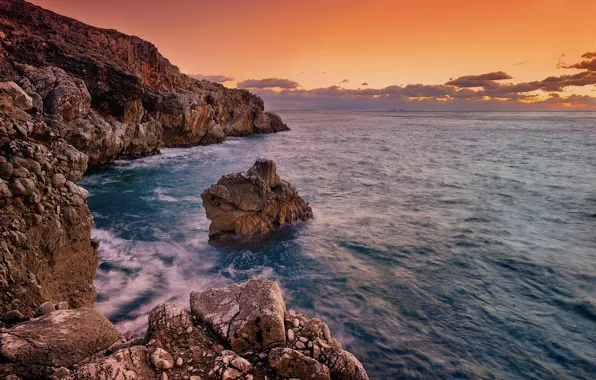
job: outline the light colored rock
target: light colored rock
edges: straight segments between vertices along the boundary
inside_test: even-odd
[[[300,325],[300,320],[297,318],[296,317],[293,321],[293,324],[294,328],[298,328]]]
[[[257,350],[278,345],[285,345],[284,315],[285,305],[278,284],[266,279],[254,279],[249,281],[220,289],[212,289],[201,293],[191,292],[191,313],[209,326],[223,338],[228,341],[234,351],[240,353],[250,350]]]
[[[24,322],[0,333],[0,355],[6,361],[22,366],[33,365],[59,367],[69,367],[74,364],[109,346],[117,340],[119,335],[114,326],[104,317],[92,309],[88,308],[80,308],[73,310],[59,310],[47,315]]]
[[[176,360],[176,366],[180,367],[181,366],[182,366],[184,362],[182,358],[180,357],[179,356]]]
[[[289,342],[290,340],[290,342],[294,341],[295,335],[294,331],[292,329],[288,329],[287,336]]]
[[[156,379],[156,373],[150,365],[148,357],[150,350],[143,346],[133,346],[133,347],[121,349],[110,355],[99,359],[80,367],[69,377],[74,380],[109,380]]]
[[[26,111],[31,109],[33,106],[33,99],[19,86],[14,82],[0,82],[0,93],[6,94],[6,98],[10,99],[10,100],[14,106],[21,109]]]
[[[165,350],[160,348],[156,348],[151,354],[151,362],[154,368],[161,370],[167,370],[173,368],[174,360],[170,354]]]
[[[330,371],[326,366],[311,358],[297,351],[287,348],[275,348],[270,351],[268,361],[270,368],[283,377],[295,378],[307,380],[307,379],[318,380],[330,380]]]

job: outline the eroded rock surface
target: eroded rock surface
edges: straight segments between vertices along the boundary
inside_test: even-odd
[[[161,146],[180,146],[223,142],[228,137],[289,130],[278,116],[265,111],[262,99],[243,89],[229,89],[219,84],[191,78],[183,74],[157,51],[155,46],[137,37],[125,35],[117,31],[97,28],[43,9],[21,0],[0,1],[0,23],[2,27],[0,72],[0,92],[10,94],[15,106],[38,114],[55,129],[55,133],[87,155],[91,166],[101,165],[122,157],[133,157],[156,153]]]
[[[13,376],[24,379],[70,379],[75,380],[180,379],[197,380],[202,379],[251,380],[263,379],[368,380],[365,370],[357,359],[332,338],[329,327],[321,320],[287,310],[277,283],[264,279],[255,279],[224,288],[191,293],[191,312],[171,303],[160,304],[149,313],[149,326],[144,337],[133,338],[129,332],[121,336],[105,318],[88,308],[49,311],[47,315],[17,324],[10,328],[0,330],[0,377]]]
[[[68,367],[111,345],[119,338],[119,333],[107,319],[92,309],[88,308],[80,308],[75,310],[62,310],[54,312],[18,325],[10,329],[0,330],[0,364],[0,374],[6,374],[12,373],[29,378],[38,378],[53,372],[54,368]]]
[[[220,289],[212,289],[201,293],[191,292],[191,310],[193,315],[216,331],[222,339],[228,343],[235,352],[260,351],[266,348],[285,345],[284,317],[285,305],[279,286],[275,282],[265,279],[255,279],[247,282]]]
[[[245,172],[235,174],[225,175],[214,185],[205,190],[201,195],[206,212],[207,218],[212,220],[209,229],[210,240],[243,239],[265,234],[286,225],[291,225],[301,221],[305,221],[313,217],[312,209],[298,194],[289,182],[281,180],[276,171],[276,164],[270,160],[258,159],[252,168]]]
[[[149,42],[111,30],[96,28],[46,10],[21,0],[0,0],[0,320],[12,323],[17,312],[25,318],[35,316],[37,307],[44,302],[55,304],[65,301],[73,308],[92,305],[95,298],[93,279],[97,265],[97,244],[91,240],[92,217],[86,204],[88,192],[75,184],[89,168],[110,163],[117,159],[157,154],[161,146],[179,146],[222,142],[226,137],[282,131],[288,129],[278,116],[264,111],[263,100],[245,90],[228,89],[218,84],[193,79],[181,73]]]

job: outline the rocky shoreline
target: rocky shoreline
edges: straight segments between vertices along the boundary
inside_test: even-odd
[[[170,304],[157,306],[150,314],[146,337],[134,339],[130,334],[120,335],[110,322],[91,308],[96,297],[93,280],[97,266],[97,243],[90,238],[93,218],[86,203],[87,191],[76,184],[87,170],[121,159],[157,154],[161,147],[213,144],[224,141],[228,137],[289,130],[278,115],[264,111],[263,100],[245,90],[229,89],[214,83],[196,80],[181,73],[148,42],[115,31],[92,27],[19,0],[0,1],[0,376],[9,379],[69,378],[74,379],[205,379],[209,378],[242,379],[312,378],[321,379],[367,379],[361,364],[334,340],[324,322],[286,310],[278,285],[266,280],[255,280],[225,289],[191,294],[191,312]],[[224,295],[243,287],[252,287],[251,297],[230,299]]]

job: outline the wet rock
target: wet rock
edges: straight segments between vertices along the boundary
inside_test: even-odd
[[[275,348],[270,351],[268,361],[270,368],[274,370],[279,375],[290,378],[321,380],[331,380],[329,368],[315,360],[306,356],[299,352],[288,348]]]
[[[197,292],[191,292],[191,310],[193,315],[208,325],[230,344],[234,351],[240,353],[250,350],[258,350],[285,344],[284,314],[285,310],[285,304],[278,285],[272,281],[264,279],[254,279],[244,283],[236,284],[220,289],[212,289],[201,293]]]
[[[209,228],[209,234],[210,240],[243,239],[265,234],[286,225],[291,225],[301,221],[305,221],[313,217],[312,210],[289,183],[280,179],[276,172],[276,164],[270,160],[258,159],[253,167],[244,173],[225,175],[214,185],[205,190],[201,195],[207,216],[212,221]]]

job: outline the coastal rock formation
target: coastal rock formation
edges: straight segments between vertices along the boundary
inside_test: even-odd
[[[289,130],[277,115],[265,111],[262,99],[243,89],[229,89],[219,84],[195,79],[183,74],[157,51],[155,46],[137,37],[125,35],[117,31],[97,28],[43,9],[21,0],[0,1],[0,83],[0,92],[11,94],[15,106],[24,107],[34,113],[54,130],[55,135],[63,138],[80,151],[88,155],[90,166],[103,165],[121,157],[136,157],[158,152],[161,146],[180,146],[218,143],[230,136],[243,136],[255,133],[268,133]]]
[[[93,279],[97,265],[97,244],[91,240],[92,217],[86,204],[87,191],[76,185],[87,169],[110,163],[117,159],[156,154],[162,146],[181,146],[222,142],[228,137],[281,131],[288,129],[278,116],[264,111],[263,100],[245,90],[228,89],[218,84],[193,79],[183,74],[146,41],[111,30],[96,28],[46,10],[21,0],[3,0],[0,4],[0,318],[7,322],[35,316],[37,307],[46,301],[54,305],[64,301],[72,307],[92,306],[95,296]]]
[[[80,179],[87,168],[87,157],[61,138],[51,138],[47,124],[34,119],[24,111],[28,105],[19,101],[19,91],[10,94],[3,93],[0,100],[0,320],[6,312],[14,316],[18,313],[31,317],[35,315],[38,306],[47,301],[57,304],[65,300],[71,307],[92,306],[95,294],[92,283],[97,265],[97,247],[91,240],[90,230],[94,221],[85,202],[87,191],[75,184]]]
[[[258,159],[252,168],[245,172],[223,176],[218,182],[207,189],[201,195],[207,218],[212,220],[209,230],[210,240],[222,240],[230,238],[247,238],[264,234],[272,231],[282,226],[294,224],[299,221],[305,221],[313,217],[312,209],[298,194],[289,182],[284,181],[277,175],[275,162],[268,160]]]
[[[235,352],[256,351],[276,346],[285,345],[284,317],[285,305],[279,286],[274,282],[264,279],[258,279],[241,284],[237,284],[223,289],[212,289],[201,293],[191,292],[191,310],[193,315],[216,331],[232,348]],[[255,309],[255,303],[261,306]]]
[[[25,379],[64,379],[81,380],[128,379],[240,379],[369,380],[361,364],[353,355],[341,349],[341,344],[332,338],[329,328],[321,321],[287,309],[276,282],[263,279],[254,279],[244,283],[232,285],[226,288],[191,293],[191,313],[171,303],[162,304],[154,308],[149,315],[149,325],[145,338],[133,338],[119,335],[109,322],[91,309],[61,310],[16,325],[8,329],[0,329],[0,377],[10,375]],[[227,323],[229,329],[239,333],[235,338],[222,333],[222,326]],[[246,339],[253,343],[241,344],[235,339]],[[268,330],[275,331],[273,339]]]

